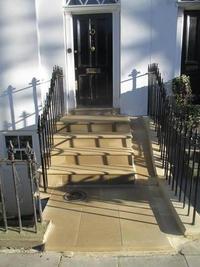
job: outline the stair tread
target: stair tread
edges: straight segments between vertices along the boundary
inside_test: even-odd
[[[94,123],[101,122],[109,122],[113,123],[122,122],[126,123],[125,122],[129,123],[130,122],[130,118],[128,116],[116,115],[112,116],[96,115],[98,116],[92,115],[67,115],[69,116],[65,116],[60,119],[61,122],[77,122],[75,123],[85,122],[89,123],[94,122]]]
[[[52,151],[52,156],[57,156],[61,155],[65,156],[66,155],[78,155],[76,154],[83,155],[131,155],[133,154],[133,150],[130,148],[105,148],[97,147],[91,148],[93,147],[75,148],[69,148],[63,149],[57,148],[55,147]]]
[[[87,133],[89,132],[84,133],[80,132],[76,132],[70,133],[72,132],[66,132],[66,134],[64,133],[56,133],[54,136],[54,138],[87,138],[121,138],[132,138],[132,136],[131,132],[104,132],[100,133],[92,132]]]
[[[73,165],[61,166],[53,165],[47,170],[48,174],[58,174],[62,175],[67,174],[78,174],[82,175],[87,174],[95,175],[96,174],[104,175],[109,174],[118,174],[120,175],[133,174],[134,172],[133,166],[123,166],[116,165],[118,166],[102,165],[97,165],[93,166],[87,165]]]

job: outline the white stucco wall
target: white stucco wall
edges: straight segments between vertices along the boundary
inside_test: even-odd
[[[44,82],[41,90],[43,99],[44,99],[49,84],[47,82],[51,77],[52,70],[55,65],[65,68],[65,54],[64,21],[63,17],[64,15],[63,4],[64,0],[35,0],[36,2],[37,21],[39,44],[39,50],[40,52],[39,57],[39,61],[40,77],[42,82]]]
[[[40,92],[44,100],[49,83],[53,66],[56,64],[64,68],[66,74],[65,25],[63,18],[64,10],[63,8],[64,0],[16,0],[14,4],[12,0],[0,1],[0,10],[1,14],[0,19],[1,34],[0,45],[0,70],[1,74],[0,79],[0,111],[3,115],[0,121],[0,130],[5,129],[19,129],[29,127],[35,123],[35,118],[36,108],[41,109]],[[182,13],[177,14],[177,9],[176,0],[143,0],[137,1],[125,0],[121,0],[121,83],[120,107],[123,114],[136,115],[147,115],[147,68],[149,63],[155,62],[159,64],[163,77],[165,81],[169,80],[180,72],[181,39],[182,31]],[[38,84],[35,92],[31,81],[35,77]],[[9,99],[8,90],[13,97]],[[37,94],[38,97],[33,97]]]
[[[177,39],[177,6],[175,0],[142,0],[138,1],[122,0],[121,3],[121,97],[120,104],[122,113],[133,115],[147,115],[147,82],[148,84],[147,69],[149,63],[158,63],[165,82],[171,79],[180,71],[180,61],[181,47],[180,36],[178,41]],[[177,46],[177,40],[179,43]]]
[[[33,125],[35,122],[36,104],[39,106],[40,92],[39,87],[37,92],[38,98],[37,104],[33,100],[35,92],[33,90],[31,83],[33,78],[39,79],[38,62],[38,47],[36,25],[35,3],[31,0],[17,0],[13,2],[12,0],[8,0],[4,1],[0,1],[0,82],[0,112],[1,116],[0,125],[0,130],[7,130],[18,129]]]

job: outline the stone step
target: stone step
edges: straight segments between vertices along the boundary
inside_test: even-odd
[[[106,184],[110,185],[117,184],[123,185],[124,184],[133,184],[135,180],[134,172],[130,174],[122,175],[116,174],[118,175],[92,175],[82,174],[62,175],[56,174],[52,175],[48,175],[48,186],[51,188],[61,187],[65,185],[102,185]],[[43,183],[42,178],[40,182],[41,187]]]
[[[101,108],[95,108],[97,107],[91,108],[92,107],[88,108],[79,108],[73,109],[69,112],[73,115],[106,115],[104,116],[109,115],[116,115],[120,113],[120,109],[118,108],[107,108],[109,107]]]
[[[93,166],[89,165],[67,165],[62,166],[52,165],[47,171],[48,175],[72,175],[76,174],[83,175],[124,175],[133,174],[134,172],[133,166],[117,165],[112,166],[106,165],[97,165]]]
[[[62,156],[58,155],[60,156],[53,156],[51,159],[51,164],[54,165],[60,165],[58,166],[72,164],[79,166],[80,165],[90,165],[94,166],[98,165],[102,165],[102,169],[104,166],[105,165],[116,166],[116,164],[127,166],[132,165],[133,163],[133,159],[132,155],[106,155],[102,156],[98,155],[70,155]]]
[[[51,153],[52,156],[57,156],[64,155],[62,156],[71,155],[91,155],[89,156],[96,155],[133,155],[133,151],[132,148],[125,148],[127,147],[119,148],[104,148],[98,147],[90,148],[92,147],[76,148],[70,147],[66,149],[64,149],[54,148]]]
[[[130,122],[130,117],[128,116],[119,115],[117,116],[99,116],[83,115],[85,116],[77,115],[66,115],[68,116],[63,116],[60,120],[60,121],[65,122],[84,122],[107,122]]]
[[[65,133],[72,132],[70,133],[77,132],[88,133],[92,132],[96,133],[107,132],[117,132],[121,133],[126,132],[130,132],[130,127],[129,123],[120,123],[100,122],[97,123],[93,122],[89,122],[91,123],[85,122],[74,122],[64,123],[60,121],[61,122],[57,122],[57,131],[60,133]]]
[[[86,148],[69,148],[64,150],[60,149],[53,149],[51,153],[52,157],[51,156],[51,161],[52,165],[61,165],[65,164],[84,165],[117,165],[115,164],[124,165],[133,165],[133,152],[131,149],[127,148],[116,149],[114,148],[92,148],[88,147]]]
[[[99,134],[91,133],[87,134],[79,133],[74,133],[72,134],[68,133],[66,134],[55,134],[54,137],[54,147],[58,149],[66,149],[70,147],[79,148],[88,147],[93,148],[97,147],[112,148],[119,148],[124,147],[131,148],[132,146],[132,137],[131,133],[103,133]]]
[[[129,117],[125,116],[72,116],[66,116],[62,118],[61,118],[59,122],[57,122],[57,129],[60,133],[73,132],[84,132],[82,133],[91,132],[99,133],[102,132],[130,132],[130,122]]]

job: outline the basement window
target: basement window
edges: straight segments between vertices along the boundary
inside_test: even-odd
[[[8,150],[10,141],[12,141],[12,143],[14,147],[14,151],[15,159],[20,160],[26,160],[27,158],[25,151],[26,149],[27,143],[28,141],[31,148],[33,147],[32,136],[28,135],[19,135],[21,136],[13,135],[8,135],[10,136],[5,136],[5,140],[7,152]]]
[[[66,0],[66,5],[69,6],[78,6],[76,5],[80,6],[95,5],[113,4],[119,3],[121,1],[119,0]]]

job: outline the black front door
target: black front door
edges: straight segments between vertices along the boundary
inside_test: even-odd
[[[200,11],[187,11],[185,12],[184,21],[184,27],[183,42],[182,63],[182,73],[190,76],[192,91],[194,95],[194,99],[196,103],[200,103]]]
[[[78,106],[112,106],[112,14],[90,14],[85,15],[73,15],[74,40],[75,66],[76,88],[76,97]]]

